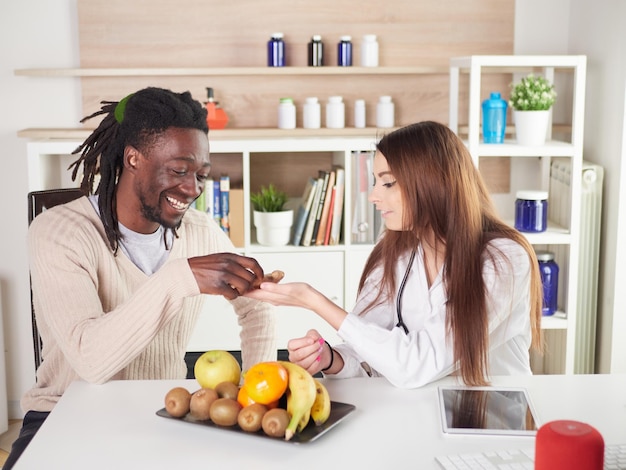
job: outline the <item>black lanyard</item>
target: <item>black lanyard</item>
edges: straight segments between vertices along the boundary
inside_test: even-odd
[[[398,320],[396,327],[400,327],[404,330],[405,334],[408,334],[408,329],[404,322],[403,322],[401,310],[401,303],[403,295],[407,280],[411,270],[414,260],[416,252],[414,249],[409,260],[407,268],[401,283],[399,289],[396,300],[396,309]]]

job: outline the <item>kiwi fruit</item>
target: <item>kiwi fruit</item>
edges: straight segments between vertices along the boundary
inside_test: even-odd
[[[239,387],[233,383],[228,381],[225,381],[220,383],[215,386],[215,390],[219,398],[230,398],[236,400],[239,392]]]
[[[236,399],[226,398],[218,398],[210,405],[210,418],[216,425],[223,426],[234,426],[238,421],[238,415],[242,407]]]
[[[289,423],[290,419],[288,412],[282,408],[275,408],[267,411],[262,418],[262,429],[268,436],[275,437],[284,437],[286,429]]]
[[[237,423],[242,430],[248,432],[256,432],[260,430],[262,426],[262,420],[264,415],[268,410],[266,406],[258,403],[254,403],[241,409],[238,415]]]
[[[190,415],[195,419],[201,421],[205,421],[210,419],[210,409],[211,405],[218,397],[217,392],[211,388],[202,388],[191,394],[190,405]]]
[[[283,271],[277,270],[275,270],[270,273],[265,275],[263,279],[264,282],[272,282],[277,283],[281,281],[284,277],[285,275]]]
[[[259,288],[262,282],[271,282],[278,283],[284,278],[285,274],[282,270],[275,270],[270,273],[265,274],[262,279],[256,279],[253,283],[253,288]]]
[[[176,387],[167,392],[165,399],[165,410],[173,417],[180,418],[185,416],[190,410],[191,393],[183,387]]]

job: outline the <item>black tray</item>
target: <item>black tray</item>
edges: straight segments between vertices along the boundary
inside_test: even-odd
[[[237,425],[231,426],[218,426],[209,420],[205,421],[194,420],[188,413],[185,417],[179,418],[173,417],[163,408],[156,412],[157,416],[175,420],[182,421],[201,426],[206,426],[237,433],[269,439],[281,441],[294,444],[299,444],[311,442],[323,435],[338,424],[350,413],[355,409],[355,405],[344,403],[331,401],[331,412],[328,420],[322,425],[318,426],[311,420],[305,429],[301,432],[296,434],[288,441],[283,438],[272,437],[267,435],[261,430],[255,433],[244,431]]]

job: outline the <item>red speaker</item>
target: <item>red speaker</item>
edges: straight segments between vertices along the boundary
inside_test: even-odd
[[[604,460],[604,441],[601,435],[594,427],[581,422],[566,420],[555,420],[547,423],[540,427],[536,435],[535,452],[535,470],[603,470]]]

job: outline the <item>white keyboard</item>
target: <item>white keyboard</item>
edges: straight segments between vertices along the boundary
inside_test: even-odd
[[[519,449],[495,451],[450,455],[436,457],[436,462],[445,470],[473,470],[477,469],[484,470],[534,470],[534,448],[527,448],[525,449]],[[605,453],[604,470],[626,470],[626,444],[618,445],[605,445]]]

